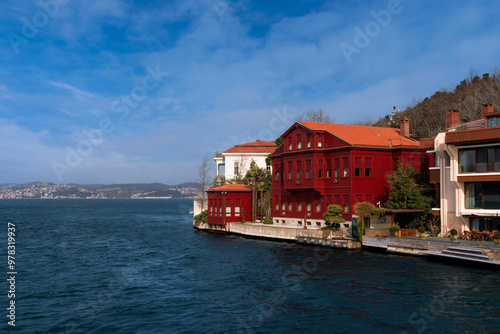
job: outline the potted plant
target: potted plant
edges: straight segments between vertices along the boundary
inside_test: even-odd
[[[451,241],[456,240],[458,232],[456,229],[451,229],[450,232],[450,239]]]
[[[500,242],[500,232],[496,232],[493,237],[494,242],[497,244],[499,244]]]
[[[420,237],[424,237],[425,230],[426,229],[422,226],[418,228],[418,230]]]
[[[390,233],[390,236],[401,237],[400,226],[396,225],[391,225],[389,229]]]

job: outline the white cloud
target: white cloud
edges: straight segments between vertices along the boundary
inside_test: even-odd
[[[340,42],[352,42],[355,26],[363,27],[371,19],[370,10],[381,10],[383,5],[353,5],[335,2],[293,17],[244,1],[236,4],[220,1],[175,1],[147,6],[117,0],[92,4],[75,0],[60,8],[60,13],[0,72],[0,96],[2,117],[11,117],[6,126],[14,127],[40,151],[64,160],[66,146],[74,147],[82,138],[81,130],[98,128],[101,120],[110,116],[115,128],[67,178],[73,182],[92,182],[98,177],[104,180],[162,178],[173,184],[176,177],[186,180],[195,178],[195,166],[202,156],[226,149],[238,143],[260,139],[275,139],[294,122],[294,116],[276,126],[274,109],[280,110],[285,106],[295,115],[311,108],[322,107],[339,122],[347,123],[371,117],[375,119],[390,113],[393,105],[404,106],[414,98],[424,97],[443,87],[449,87],[459,82],[472,64],[482,73],[492,69],[498,53],[498,23],[492,21],[486,31],[483,16],[492,10],[482,6],[462,9],[459,5],[435,5],[432,12],[418,2],[405,2],[403,12],[392,17],[391,23],[348,63],[339,48]],[[112,109],[112,103],[141,83],[147,73],[146,66],[157,67],[171,73],[121,121]],[[33,156],[26,142],[19,139],[21,154]],[[18,13],[33,11],[36,6],[24,9]],[[0,16],[12,20],[8,12]],[[19,158],[3,158],[17,163]]]

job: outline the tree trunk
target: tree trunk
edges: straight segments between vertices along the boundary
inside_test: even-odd
[[[255,178],[252,178],[252,206],[251,221],[254,222],[256,221],[256,217],[257,199],[257,183]]]

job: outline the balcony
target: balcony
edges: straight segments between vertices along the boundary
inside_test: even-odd
[[[484,128],[473,128],[471,129],[457,130],[461,127],[459,127],[454,131],[450,131],[446,133],[446,144],[459,145],[481,144],[486,143],[494,143],[500,141],[500,127]]]

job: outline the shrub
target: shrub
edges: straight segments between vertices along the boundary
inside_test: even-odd
[[[495,239],[500,239],[500,232],[496,232],[493,237]]]
[[[418,230],[418,232],[422,234],[425,233],[425,228],[423,227],[419,227]]]
[[[440,231],[440,227],[436,226],[433,226],[434,235],[438,235],[439,234],[441,230]]]
[[[270,218],[265,218],[263,222],[263,224],[273,224],[273,220]]]
[[[346,220],[342,218],[342,207],[338,205],[329,205],[328,207],[328,211],[323,214],[323,217],[326,225],[328,226],[328,222],[329,223],[334,227],[340,227],[340,223],[346,222],[344,221]]]
[[[396,232],[400,231],[400,226],[396,225],[391,225],[389,229],[391,232]]]
[[[450,231],[450,235],[455,236],[459,233],[458,232],[456,229],[451,229]]]
[[[373,208],[371,211],[370,217],[371,216],[377,216],[381,217],[382,216],[385,214],[386,210],[382,208]]]
[[[199,223],[204,222],[202,223],[207,223],[208,217],[208,210],[204,210],[199,214],[195,216],[194,217],[195,222]]]
[[[364,236],[365,225],[369,222],[369,218],[373,215],[372,213],[375,208],[376,210],[376,207],[372,204],[368,202],[359,202],[361,203],[356,203],[354,206],[354,210],[359,219],[357,224],[358,236],[359,241],[362,242],[363,234]]]

